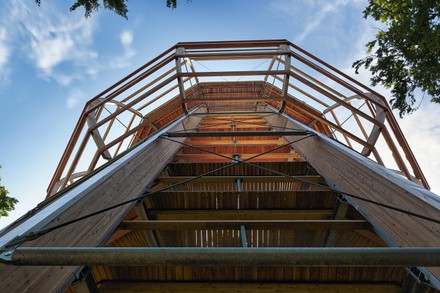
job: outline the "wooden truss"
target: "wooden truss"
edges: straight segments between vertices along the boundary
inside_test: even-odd
[[[436,292],[440,286],[440,201],[432,193],[385,99],[377,93],[286,40],[196,43],[178,43],[87,103],[50,184],[46,201],[0,233],[0,287],[8,292],[159,292],[170,291],[193,292],[320,292]]]
[[[268,41],[247,41],[200,43],[179,43],[172,47],[89,101],[83,111],[48,189],[48,195],[52,195],[123,152],[196,106],[207,102],[211,106],[225,107],[225,102],[233,109],[247,110],[244,106],[260,102],[273,107],[327,135],[381,164],[396,170],[409,179],[417,182],[426,188],[429,187],[384,97],[309,53],[286,40]]]

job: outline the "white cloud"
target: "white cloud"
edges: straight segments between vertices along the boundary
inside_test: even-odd
[[[336,18],[336,14],[340,8],[350,5],[350,6],[365,5],[364,1],[360,0],[338,0],[334,1],[320,0],[293,0],[287,1],[279,1],[273,2],[272,7],[276,12],[287,17],[289,21],[295,25],[295,29],[301,31],[293,40],[294,43],[300,43],[310,36],[314,32],[323,28],[322,26],[325,19],[331,15]]]
[[[133,41],[133,35],[131,31],[125,30],[121,33],[120,38],[120,40],[124,47],[127,47],[131,45]]]
[[[422,170],[427,178],[433,192],[440,195],[440,182],[438,179],[438,170],[440,170],[440,161],[437,159],[440,148],[440,122],[438,118],[438,115],[440,111],[440,105],[430,103],[429,99],[426,98],[420,108],[414,114],[405,116],[403,119],[398,119],[399,124],[403,130],[409,144],[413,150],[414,154],[420,165]]]
[[[316,14],[314,16],[312,21],[308,23],[301,34],[295,38],[294,42],[299,43],[304,40],[307,36],[318,28],[323,20],[328,14],[336,9],[339,4],[337,3],[341,1],[338,1],[334,2],[329,2],[322,6],[322,8],[318,10]]]
[[[0,14],[0,83],[8,73],[7,63],[10,58],[19,56],[30,62],[37,70],[38,77],[48,81],[54,81],[63,86],[70,86],[74,81],[83,80],[88,77],[95,77],[109,68],[125,68],[131,66],[130,60],[137,54],[133,48],[134,36],[132,30],[124,30],[117,36],[122,48],[116,56],[112,52],[110,56],[102,53],[98,54],[99,44],[94,44],[94,34],[97,30],[99,14],[87,19],[80,13],[67,13],[59,8],[56,3],[46,2],[38,8],[35,3],[22,1],[4,0],[2,4],[6,7]]]
[[[86,93],[81,90],[82,89],[74,88],[69,93],[66,99],[67,108],[70,109],[71,109],[77,106],[79,103],[84,101],[86,97]]]
[[[114,68],[123,68],[131,66],[130,59],[136,55],[136,51],[132,48],[133,39],[134,39],[132,31],[128,30],[124,30],[119,36],[119,39],[123,47],[124,51],[123,55],[113,59],[110,63],[111,67]]]
[[[1,68],[5,65],[8,60],[9,54],[10,54],[9,49],[6,43],[7,35],[6,29],[2,27],[0,27],[0,68]]]
[[[11,43],[15,46],[15,50],[32,62],[39,71],[39,76],[47,80],[53,79],[63,85],[68,85],[75,79],[79,78],[82,75],[74,73],[76,70],[85,66],[90,66],[96,63],[97,54],[93,48],[93,35],[95,23],[94,18],[90,19],[84,19],[84,17],[77,14],[67,14],[60,11],[48,2],[40,7],[36,7],[35,3],[28,3],[20,1],[6,1],[4,5],[8,6],[8,13],[3,13],[0,16],[0,23],[9,33]],[[73,66],[69,73],[59,67],[66,65]],[[0,42],[0,55],[1,53],[1,40]]]
[[[0,27],[0,85],[1,85],[7,80],[8,76],[9,69],[7,68],[7,64],[10,54],[10,50],[6,42],[8,36],[7,35],[6,29],[4,27]]]
[[[438,170],[440,170],[440,161],[432,158],[437,158],[440,147],[440,122],[437,117],[440,110],[440,105],[430,103],[430,98],[426,96],[419,110],[410,115],[406,115],[403,119],[398,117],[398,111],[393,111],[399,125],[413,153],[434,193],[440,194],[440,182],[438,179]],[[351,63],[366,56],[365,45],[367,42],[373,39],[378,27],[380,25],[371,21],[366,21],[357,41],[353,44],[353,48],[347,53],[347,63],[342,71],[353,77],[358,81],[370,87],[370,81],[371,75],[368,70],[361,69],[357,75],[353,74],[354,70],[351,66]],[[380,85],[376,85],[373,89],[381,94],[388,100],[391,98],[391,92]],[[390,154],[384,157],[385,161],[389,161],[393,160]],[[422,99],[422,93],[417,93],[419,100]],[[384,144],[382,147],[388,148]]]

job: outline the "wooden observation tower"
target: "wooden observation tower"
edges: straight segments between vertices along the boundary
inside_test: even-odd
[[[440,198],[432,193],[384,97],[328,64],[286,40],[178,43],[87,102],[48,188],[47,199],[0,233],[1,258],[0,271],[0,292],[336,292],[437,292],[440,287]]]

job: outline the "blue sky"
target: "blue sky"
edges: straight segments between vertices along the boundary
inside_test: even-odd
[[[45,197],[46,188],[70,136],[85,102],[112,84],[176,43],[182,41],[234,40],[247,39],[287,39],[354,77],[354,72],[350,67],[352,62],[365,55],[363,44],[372,39],[379,25],[363,19],[361,14],[368,1],[344,0],[327,1],[323,0],[264,0],[242,1],[234,0],[212,1],[193,0],[188,3],[184,0],[179,0],[177,10],[166,8],[165,0],[128,1],[128,20],[103,9],[85,20],[81,9],[73,13],[69,12],[69,1],[42,0],[40,8],[30,1],[1,0],[0,7],[0,157],[2,183],[20,202],[9,218],[0,218],[0,228],[32,208]],[[427,97],[418,112],[399,121],[402,128],[434,192],[440,193],[440,182],[437,178],[440,164],[437,154],[440,149],[440,105],[429,104]],[[360,81],[368,84],[368,72],[356,76]],[[379,87],[378,91],[387,97],[388,92]]]

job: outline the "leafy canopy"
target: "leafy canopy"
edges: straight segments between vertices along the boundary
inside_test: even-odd
[[[1,176],[0,178],[0,218],[4,216],[8,216],[9,212],[13,210],[15,208],[15,204],[19,201],[17,199],[8,196],[9,192],[6,188],[6,187],[1,185]],[[1,164],[0,167],[1,169]]]
[[[128,11],[126,4],[128,0],[102,0],[103,4],[106,9],[110,10],[127,19],[128,19],[127,15]],[[90,17],[93,12],[99,10],[100,6],[99,0],[78,0],[70,7],[70,11],[73,11],[80,7],[84,7],[85,13],[85,18]],[[177,7],[177,0],[166,0],[167,7],[174,9]],[[34,0],[39,5],[41,4],[41,0]]]
[[[418,89],[430,96],[432,102],[440,103],[440,0],[369,0],[369,4],[364,11],[364,19],[369,17],[386,25],[387,30],[380,30],[376,35],[376,39],[366,44],[368,54],[366,58],[356,61],[353,65],[357,73],[362,66],[371,71],[372,75],[371,81],[373,85],[381,84],[387,88],[391,89],[392,97],[390,101],[393,108],[399,110],[400,116],[411,113],[419,108],[415,104],[417,100],[414,91]]]

